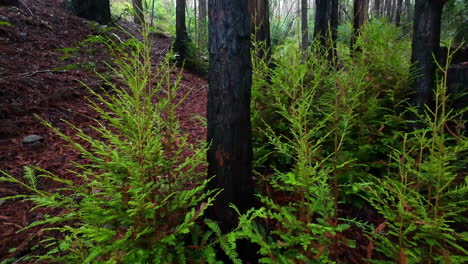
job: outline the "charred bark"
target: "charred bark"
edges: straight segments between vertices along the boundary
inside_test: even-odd
[[[186,9],[186,0],[176,0],[176,37],[174,41],[173,48],[177,56],[177,61],[182,64],[186,58],[187,60],[189,51],[188,48],[189,42],[191,41],[187,32],[185,11]]]
[[[366,23],[368,15],[368,0],[354,0],[353,11],[353,33],[351,39],[351,51],[355,51],[355,45],[356,41],[360,34],[365,23]]]
[[[414,66],[415,73],[412,85],[415,92],[413,100],[414,104],[418,107],[420,111],[424,111],[426,105],[430,106],[432,98],[433,91],[435,87],[436,71],[437,66],[434,58],[437,58],[439,54],[440,43],[441,21],[442,10],[444,2],[441,0],[425,1],[427,0],[416,0],[412,47],[412,54],[411,61]]]
[[[111,22],[110,5],[108,0],[66,0],[65,3],[66,8],[71,11],[74,15],[90,20],[96,21],[102,24],[107,24]]]
[[[247,7],[247,0],[209,0],[209,52],[210,58],[208,104],[207,108],[208,138],[210,145],[208,153],[208,177],[216,176],[209,184],[210,189],[223,189],[222,193],[217,198],[210,212],[210,217],[221,222],[225,231],[237,225],[237,214],[229,207],[229,203],[236,205],[240,211],[244,212],[253,206],[252,167],[252,145],[250,115],[250,108],[252,73],[250,53],[250,36],[251,32],[250,23],[250,17]]]
[[[143,21],[144,23],[144,14],[143,9],[142,0],[132,0],[132,5],[135,13],[134,16],[134,22],[138,24],[142,24]]]
[[[269,15],[270,17],[269,10],[269,0],[248,0],[250,16],[251,16],[251,27],[252,33],[256,42],[262,42],[263,46],[258,55],[261,56],[269,55],[269,52],[271,44],[270,32]]]
[[[19,2],[18,0],[0,0],[0,6],[18,6]]]
[[[306,0],[301,0],[301,30],[302,36],[301,43],[301,47],[303,50],[307,50],[309,44],[308,35],[308,1]]]
[[[330,59],[336,57],[336,47],[335,49],[337,35],[338,19],[338,0],[316,0],[315,26],[314,31],[314,38],[324,49],[327,53],[327,57]]]
[[[401,16],[403,4],[403,0],[397,0],[397,3],[395,17],[395,24],[396,26],[400,26],[401,24]]]

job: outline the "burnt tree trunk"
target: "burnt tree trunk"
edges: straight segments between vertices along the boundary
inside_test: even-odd
[[[302,36],[301,43],[301,47],[303,50],[307,50],[309,44],[308,35],[308,1],[306,0],[301,0],[301,30]]]
[[[269,0],[248,0],[249,10],[250,15],[251,19],[251,29],[254,36],[256,42],[263,42],[263,47],[258,51],[260,52],[259,56],[269,56],[269,52],[271,44],[270,29],[269,18],[270,14],[269,9]]]
[[[66,0],[65,3],[66,8],[71,11],[74,15],[90,20],[96,21],[102,24],[107,24],[111,22],[110,5],[109,0]]]
[[[0,0],[0,6],[16,6],[20,3],[19,2],[18,0]]]
[[[142,0],[132,0],[132,5],[135,13],[134,16],[134,22],[138,24],[142,24],[143,21],[144,23],[144,16],[143,9]]]
[[[353,33],[351,39],[351,51],[353,51],[354,50],[356,41],[360,34],[362,29],[365,24],[367,20],[368,14],[368,0],[354,0],[353,11]]]
[[[416,93],[414,97],[414,104],[418,107],[420,111],[424,111],[425,105],[430,105],[433,89],[435,88],[436,70],[436,65],[434,57],[438,57],[440,45],[441,21],[442,10],[444,2],[441,0],[434,0],[430,1],[424,0],[416,0],[415,7],[415,15],[413,32],[412,51],[411,61],[414,66],[415,73],[412,86]]]
[[[316,0],[315,26],[314,31],[314,38],[325,50],[329,59],[336,57],[336,47],[335,49],[337,35],[338,17],[338,0]]]
[[[403,4],[403,0],[397,0],[396,10],[395,17],[395,24],[396,26],[400,26],[401,24],[401,16]]]
[[[176,37],[174,41],[173,48],[177,56],[177,62],[182,63],[188,56],[188,45],[191,40],[188,35],[186,25],[186,18],[185,14],[186,6],[186,0],[176,0]]]
[[[250,116],[250,109],[252,74],[252,69],[250,53],[251,44],[250,39],[251,29],[250,15],[248,11],[248,0],[209,0],[209,53],[210,59],[208,101],[207,108],[208,140],[210,147],[207,154],[208,164],[208,177],[215,177],[208,185],[209,189],[219,189],[223,190],[214,203],[209,212],[209,216],[213,219],[220,222],[223,230],[229,230],[237,224],[238,218],[237,213],[228,206],[231,202],[243,213],[253,206],[252,157],[252,142]]]

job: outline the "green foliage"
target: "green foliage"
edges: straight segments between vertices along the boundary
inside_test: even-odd
[[[452,128],[460,128],[460,114],[455,115],[448,110],[445,85],[441,85],[435,93],[437,106],[425,119],[428,129],[412,132],[405,116],[410,74],[409,39],[401,34],[399,29],[377,20],[368,24],[357,41],[357,49],[350,57],[341,46],[339,59],[336,65],[319,55],[325,53],[313,45],[310,53],[301,54],[294,43],[277,48],[268,62],[253,55],[252,122],[254,129],[255,165],[266,191],[259,197],[265,208],[262,216],[268,224],[267,232],[255,224],[245,224],[245,228],[250,228],[251,240],[260,245],[264,263],[328,263],[335,235],[348,227],[345,223],[355,221],[350,219],[340,219],[339,203],[346,203],[356,209],[372,206],[387,220],[369,236],[378,251],[383,255],[404,263],[425,263],[429,261],[459,263],[465,262],[466,251],[463,247],[467,236],[456,226],[465,224],[466,185],[462,170],[466,163],[466,139],[461,136],[461,131],[454,132]],[[352,243],[346,240],[341,242],[351,247]],[[377,263],[387,263],[382,260],[371,260]]]
[[[451,1],[447,1],[444,6],[444,11],[442,14],[442,25],[441,38],[443,42],[454,42],[460,44],[468,41],[468,2],[463,0],[453,0]]]
[[[386,220],[386,228],[370,236],[376,242],[377,250],[400,263],[464,263],[468,260],[467,251],[464,245],[468,240],[467,233],[455,226],[466,226],[467,222],[466,213],[467,203],[466,198],[468,190],[466,183],[467,179],[463,172],[467,163],[468,139],[461,133],[455,134],[449,126],[468,109],[466,107],[459,112],[455,112],[446,108],[448,98],[446,85],[447,69],[441,68],[443,75],[435,91],[435,104],[434,109],[428,109],[420,118],[425,123],[427,128],[417,130],[403,135],[401,144],[392,150],[390,168],[386,177],[380,179],[375,178],[371,185],[366,188],[366,198]]]
[[[87,160],[87,164],[76,164],[75,180],[65,179],[40,169],[25,168],[25,182],[4,173],[0,180],[19,184],[28,190],[27,194],[14,196],[7,199],[19,198],[33,202],[35,208],[60,208],[60,213],[35,222],[27,227],[41,226],[45,232],[50,231],[60,232],[60,236],[53,236],[43,239],[39,245],[47,253],[36,257],[38,261],[44,260],[66,263],[183,263],[205,261],[216,264],[213,246],[213,237],[202,233],[204,224],[199,220],[212,202],[218,191],[206,191],[207,179],[199,167],[205,164],[206,145],[195,146],[187,142],[187,135],[180,131],[177,119],[176,108],[185,97],[176,96],[179,79],[174,84],[170,77],[171,67],[167,58],[158,69],[152,69],[147,33],[142,42],[132,38],[125,42],[117,43],[108,38],[101,37],[100,41],[106,44],[114,59],[111,68],[118,80],[110,80],[100,76],[110,89],[98,93],[89,89],[94,98],[89,100],[90,106],[101,115],[91,128],[98,137],[92,136],[85,131],[71,124],[75,132],[74,136],[63,133],[44,120],[46,125],[64,139]],[[61,185],[55,192],[47,192],[40,189],[37,183],[45,179],[50,179]]]
[[[6,21],[0,21],[0,26],[6,26],[11,27],[12,25],[12,24]]]
[[[366,68],[349,65],[340,70],[319,54],[323,54],[319,48],[314,49],[313,55],[309,56],[300,53],[294,44],[288,44],[278,50],[272,57],[275,68],[268,68],[269,62],[253,59],[254,71],[252,114],[257,162],[257,167],[260,171],[273,172],[273,176],[263,177],[267,185],[274,190],[259,198],[266,208],[265,216],[275,227],[263,242],[269,245],[269,249],[263,249],[270,255],[271,264],[275,259],[281,263],[329,263],[330,248],[337,233],[346,229],[348,225],[339,223],[337,210],[338,184],[336,180],[341,170],[348,166],[353,160],[343,151],[347,136],[354,125],[355,112],[359,105],[364,104],[360,100],[366,86],[364,81]],[[275,197],[279,195],[286,197]]]

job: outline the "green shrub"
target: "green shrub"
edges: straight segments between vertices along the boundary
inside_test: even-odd
[[[442,77],[434,93],[435,99],[434,109],[428,109],[420,119],[425,123],[427,128],[421,129],[402,135],[401,145],[392,146],[391,161],[387,175],[383,178],[374,178],[371,185],[366,188],[366,198],[386,220],[385,227],[370,236],[380,253],[400,263],[466,263],[468,259],[465,245],[468,240],[467,233],[456,226],[466,226],[468,220],[466,216],[468,202],[466,196],[468,191],[466,173],[468,142],[467,138],[461,133],[456,134],[450,130],[449,125],[466,111],[466,107],[459,112],[455,112],[447,108],[447,68],[441,68]],[[373,261],[377,263],[394,263],[389,261]]]
[[[46,260],[64,263],[180,263],[204,261],[216,263],[213,245],[214,232],[203,232],[208,228],[200,219],[212,202],[218,191],[206,191],[207,177],[198,167],[205,165],[206,144],[201,143],[197,146],[188,143],[186,134],[180,131],[175,110],[182,101],[176,95],[179,80],[173,83],[170,77],[171,67],[167,58],[158,70],[152,69],[147,34],[145,38],[143,43],[133,38],[123,43],[117,43],[105,38],[100,39],[107,45],[114,58],[111,68],[118,80],[109,80],[101,76],[110,90],[97,93],[90,89],[94,99],[89,100],[90,106],[100,114],[100,118],[92,128],[100,137],[92,137],[84,131],[69,123],[79,139],[63,133],[48,123],[44,123],[64,139],[87,160],[87,164],[77,164],[74,173],[78,182],[62,178],[37,168],[26,168],[25,181],[19,180],[3,172],[0,180],[21,184],[29,193],[11,197],[33,202],[35,208],[60,208],[59,215],[46,215],[44,220],[34,222],[25,229],[42,225],[44,231],[60,232],[59,236],[51,236],[42,240],[38,246],[45,249],[46,254],[34,257],[39,261]],[[61,184],[60,188],[53,192],[42,191],[36,183],[44,179],[50,179]]]

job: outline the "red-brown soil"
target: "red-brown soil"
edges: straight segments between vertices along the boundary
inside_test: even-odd
[[[89,93],[81,82],[92,88],[99,88],[101,83],[94,72],[105,72],[107,69],[104,63],[109,56],[103,46],[87,50],[82,48],[77,54],[63,58],[67,53],[60,49],[77,47],[77,43],[96,33],[87,21],[69,14],[63,9],[61,0],[23,0],[19,7],[0,7],[0,22],[9,22],[0,24],[0,170],[16,177],[22,177],[24,165],[34,165],[64,177],[71,177],[66,170],[72,168],[71,161],[80,162],[80,157],[76,152],[66,146],[66,142],[44,126],[34,115],[43,118],[67,134],[74,133],[62,120],[68,121],[83,129],[90,131],[89,126],[98,115],[87,106],[85,98]],[[42,238],[44,234],[38,229],[33,228],[25,232],[16,232],[46,214],[54,214],[53,210],[40,210],[30,211],[32,204],[11,200],[0,203],[0,261],[14,256],[22,264],[21,258],[29,253],[29,248]],[[178,113],[183,131],[189,133],[191,142],[204,139],[206,131],[192,116],[196,115],[205,116],[207,83],[203,78],[185,72],[180,85],[180,94],[191,93],[180,107]],[[153,47],[155,64],[162,59],[172,43],[170,38],[159,37],[154,39]],[[46,142],[41,148],[31,148],[26,146],[21,142],[24,137],[33,134],[43,136]],[[24,193],[24,190],[13,184],[0,183],[0,197]],[[135,24],[120,24],[131,32],[138,32]],[[56,188],[51,183],[41,182],[40,187],[45,190]],[[176,78],[181,70],[177,69],[172,74]],[[15,254],[8,252],[13,248],[17,248]]]

